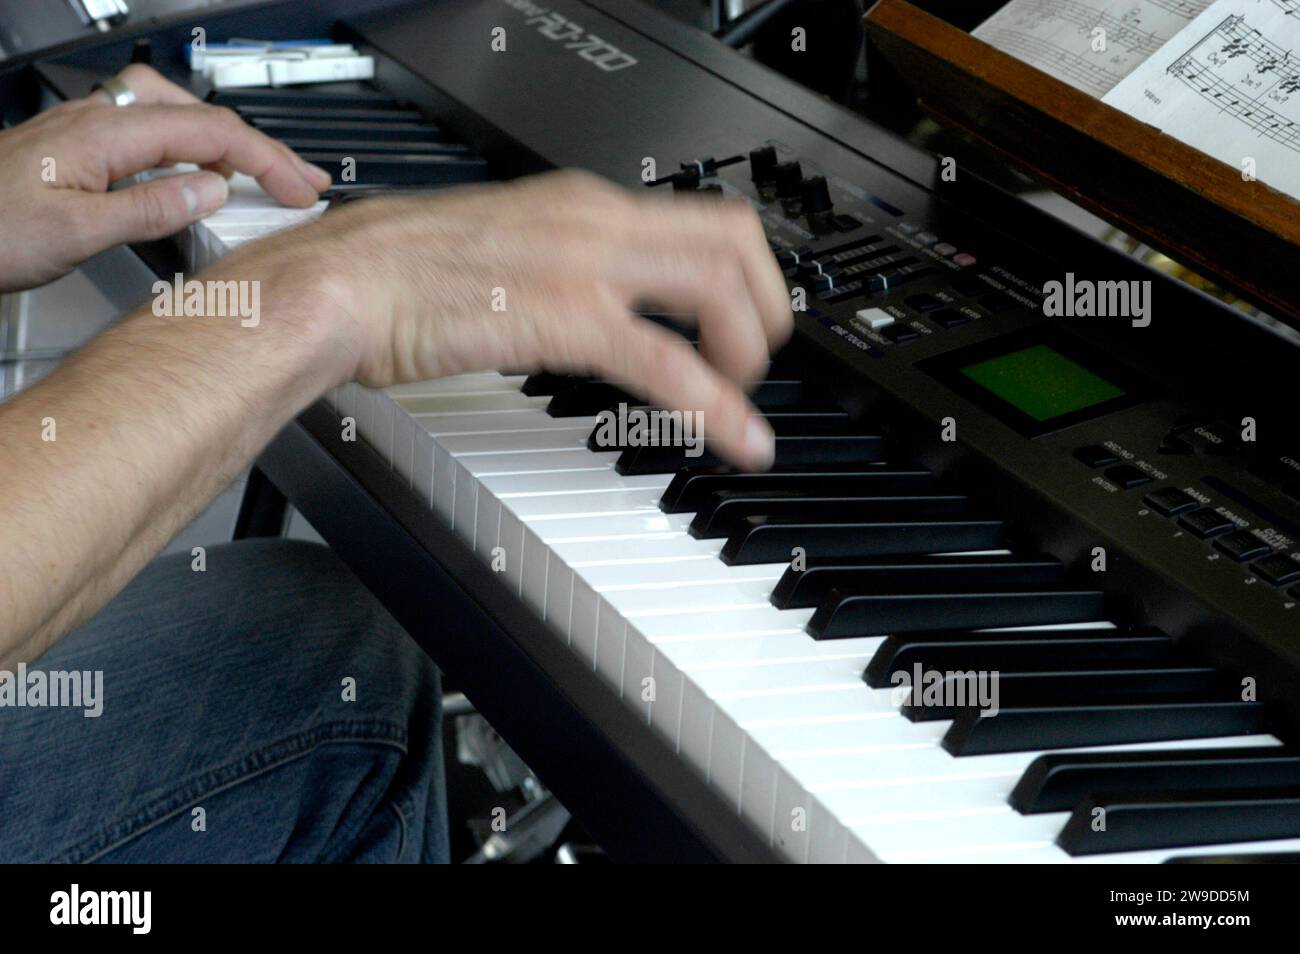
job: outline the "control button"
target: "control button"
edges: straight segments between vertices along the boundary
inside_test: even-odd
[[[1118,463],[1120,459],[1114,452],[1101,445],[1087,445],[1074,451],[1074,457],[1089,467],[1094,468]]]
[[[904,222],[899,224],[898,227],[899,231],[905,234],[913,234],[919,232],[919,226],[913,223]]]
[[[968,253],[960,253],[952,257],[952,261],[961,267],[969,267],[975,265],[977,261],[976,257]]]
[[[1272,548],[1257,537],[1245,530],[1237,530],[1221,537],[1213,544],[1216,548],[1237,562],[1244,562],[1264,556],[1271,552]]]
[[[1122,464],[1104,471],[1105,477],[1122,488],[1126,490],[1152,482],[1153,478],[1148,474],[1129,464]]]
[[[919,338],[920,334],[915,328],[906,324],[896,323],[885,328],[883,334],[892,341],[896,343],[901,343]]]
[[[1199,452],[1216,456],[1228,455],[1240,453],[1246,449],[1240,435],[1239,426],[1225,422],[1214,422],[1175,430],[1170,436],[1176,436],[1186,442]]]
[[[862,222],[853,216],[842,214],[837,214],[833,220],[833,224],[838,231],[845,232],[850,232],[862,226]]]
[[[999,314],[1016,307],[1018,304],[1014,299],[1002,292],[993,292],[977,299],[979,304],[995,314]]]
[[[1196,536],[1203,539],[1223,533],[1235,528],[1235,524],[1230,520],[1211,508],[1204,508],[1189,513],[1178,519],[1179,525],[1189,530]]]
[[[1261,578],[1274,585],[1283,585],[1300,579],[1300,564],[1285,554],[1275,553],[1252,564],[1252,570]]]
[[[1194,509],[1199,506],[1199,502],[1189,494],[1177,488],[1167,487],[1150,493],[1143,497],[1143,501],[1159,514],[1166,517],[1173,516]]]
[[[941,242],[933,246],[933,250],[938,254],[945,256],[950,256],[954,254],[958,251],[957,247],[950,244]]]
[[[923,231],[916,234],[915,238],[918,242],[927,246],[931,246],[939,242],[939,237],[935,234],[927,231]]]
[[[910,307],[921,312],[926,312],[944,307],[945,302],[933,295],[929,294],[919,294],[910,296],[905,299],[905,304]]]
[[[873,330],[879,330],[895,323],[896,318],[879,308],[867,308],[856,311],[856,317],[865,323]]]
[[[929,314],[928,317],[945,328],[952,328],[967,323],[972,320],[970,316],[960,311],[950,308],[946,308]]]

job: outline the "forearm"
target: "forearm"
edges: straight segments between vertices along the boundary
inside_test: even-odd
[[[347,374],[348,344],[330,325],[326,300],[270,275],[262,284],[262,311],[257,327],[242,327],[237,318],[157,318],[144,308],[94,341],[56,373],[0,408],[0,609],[0,668],[36,657],[115,595],[160,549],[238,475],[291,417]]]

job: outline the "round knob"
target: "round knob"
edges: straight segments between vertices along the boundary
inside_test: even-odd
[[[812,214],[830,211],[833,204],[829,191],[827,180],[824,176],[814,176],[802,181],[802,209],[805,214]]]
[[[748,156],[751,167],[751,179],[755,184],[775,181],[778,158],[775,148],[771,146],[765,146],[751,151]]]
[[[791,162],[780,163],[775,167],[776,189],[776,194],[779,198],[786,199],[797,198],[801,195],[803,178],[800,163],[795,161]]]

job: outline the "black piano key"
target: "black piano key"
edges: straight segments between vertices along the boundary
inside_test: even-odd
[[[816,639],[824,639],[887,635],[898,632],[1065,624],[1105,619],[1107,609],[1104,591],[1083,589],[1009,589],[1005,587],[982,587],[968,591],[950,587],[935,592],[847,594],[834,591],[820,604],[807,625],[807,632]]]
[[[770,417],[808,418],[814,417],[842,423],[848,421],[848,415],[840,409],[823,406],[806,406],[793,399],[802,393],[802,383],[786,379],[760,381],[749,397],[760,411],[770,412]],[[615,385],[602,381],[586,381],[579,387],[560,396],[547,407],[547,414],[554,417],[593,416],[605,410],[615,409],[621,404],[643,409],[641,401]]]
[[[350,181],[365,185],[426,185],[479,182],[488,180],[487,161],[479,157],[466,156],[386,153],[302,152],[300,158],[329,171],[336,185]],[[350,168],[356,179],[347,180],[343,178]]]
[[[823,435],[793,435],[777,433],[776,437],[774,467],[806,466],[860,465],[883,460],[883,439],[877,435],[833,434]],[[716,464],[722,462],[708,450],[699,458],[688,458],[683,447],[644,446],[626,449],[617,461],[616,471],[623,476],[672,473],[687,465]]]
[[[521,387],[521,393],[527,396],[536,396],[553,395],[573,387],[585,380],[579,377],[542,371],[532,374],[527,377]]]
[[[1280,746],[1146,751],[1051,753],[1039,756],[1029,765],[1009,797],[1009,804],[1023,815],[1068,810],[1089,796],[1140,790],[1208,790],[1226,788],[1300,786],[1300,751]]]
[[[1036,673],[998,672],[997,701],[1000,706],[1023,708],[1051,705],[1094,704],[1109,702],[1133,703],[1152,699],[1166,701],[1178,698],[1195,701],[1226,697],[1226,678],[1220,670],[1206,666],[1180,666],[1165,668],[1113,669]],[[944,674],[935,687],[936,696],[929,700],[923,693],[914,699],[909,696],[902,707],[902,715],[914,722],[954,719],[969,705],[974,704],[974,696],[948,693],[947,688],[959,689],[979,671],[924,670]]]
[[[969,519],[820,524],[774,520],[751,516],[727,541],[719,556],[728,565],[789,562],[797,546],[810,559],[877,556],[896,554],[949,552],[1001,548],[1005,526],[998,520]]]
[[[1025,709],[1001,708],[996,716],[984,717],[976,710],[960,713],[943,738],[942,746],[954,756],[962,756],[1085,746],[1113,745],[1183,739],[1210,738],[1252,734],[1267,730],[1263,707],[1259,702],[1180,700],[1107,705],[1049,706]]]
[[[768,411],[760,409],[777,436],[839,436],[849,424],[848,414],[838,410],[806,409],[786,409]],[[584,413],[570,413],[589,400],[595,400],[601,394],[575,395],[575,391],[586,391],[585,386],[579,385],[571,391],[557,393],[548,407],[549,414],[553,405],[558,411],[550,415],[557,417],[588,416]],[[588,448],[594,451],[621,449],[637,445],[603,444],[607,427],[602,423],[597,424],[588,440]],[[620,403],[628,404],[627,411],[650,414],[659,409],[633,403],[626,394],[620,400],[609,406],[589,412],[595,414],[617,412]],[[613,389],[609,395],[617,396],[623,393]]]
[[[843,411],[799,411],[782,410],[773,412],[764,412],[764,416],[778,438],[786,437],[839,436],[848,424],[849,418]],[[633,449],[637,444],[625,444],[610,440],[610,426],[602,420],[593,429],[587,441],[587,448],[594,452]],[[550,415],[557,417],[586,416],[587,415],[569,413],[583,404],[582,398],[574,397],[575,392],[584,391],[585,387],[581,385],[571,390],[557,393],[548,406],[548,415],[553,407],[558,407],[558,412]],[[642,406],[628,407],[628,412],[651,413],[658,409]],[[595,414],[614,413],[619,405],[617,401],[614,405],[591,412]]]
[[[320,195],[322,199],[330,200],[330,205],[327,209],[350,202],[372,197],[433,195],[446,185],[354,183],[335,183]]]
[[[236,109],[246,106],[275,106],[311,108],[354,108],[399,109],[403,107],[402,103],[382,92],[360,89],[344,92],[317,87],[308,88],[303,87],[213,91],[207,98],[212,104]]]
[[[861,592],[889,592],[914,583],[931,587],[958,585],[1019,584],[1043,584],[1058,580],[1065,570],[1061,562],[1051,556],[1039,555],[1022,557],[1014,555],[927,555],[908,559],[883,559],[848,561],[813,561],[800,570],[788,568],[772,592],[771,600],[776,607],[782,609],[818,606],[834,588],[844,593]]]
[[[374,141],[398,141],[407,140],[427,142],[439,141],[446,138],[438,127],[432,124],[349,121],[328,122],[309,119],[258,119],[251,121],[254,127],[266,134],[278,139],[286,137],[325,139],[335,143],[337,148],[345,148],[352,143],[363,144]]]
[[[1173,792],[1128,792],[1087,799],[1077,805],[1057,838],[1057,844],[1073,857],[1129,851],[1165,849],[1204,845],[1274,840],[1300,836],[1300,786],[1277,789],[1249,789]]]
[[[470,153],[469,147],[462,143],[441,141],[425,142],[408,140],[376,141],[364,142],[363,147],[367,153],[388,153],[462,156]],[[332,140],[300,137],[282,137],[278,140],[296,152],[340,152],[345,155],[350,154],[347,150],[347,144]]]
[[[620,403],[636,408],[641,402],[616,385],[597,380],[576,382],[573,387],[555,393],[545,410],[550,417],[583,417],[594,416],[605,410],[616,409]]]
[[[917,468],[894,468],[871,465],[862,468],[796,469],[775,469],[760,473],[746,473],[722,466],[689,466],[678,471],[660,501],[660,509],[667,513],[696,512],[712,494],[723,491],[760,492],[774,490],[795,493],[823,493],[828,495],[858,492],[887,494],[921,492],[934,488],[935,480],[932,472]]]
[[[802,520],[806,522],[848,521],[859,522],[963,515],[969,511],[969,500],[965,495],[947,494],[917,495],[872,495],[868,493],[837,496],[791,494],[780,492],[721,491],[713,495],[699,510],[689,527],[689,534],[698,539],[730,537],[744,519],[753,516]]]
[[[1110,665],[1115,667],[1156,666],[1170,663],[1174,657],[1173,641],[1166,634],[1146,630],[1119,632],[1107,630],[1085,631],[1060,629],[1056,630],[1025,630],[995,633],[974,631],[962,632],[933,631],[891,635],[881,645],[867,666],[863,678],[873,689],[891,686],[895,672],[913,672],[918,664],[925,670],[956,671],[1064,671]]]
[[[380,107],[339,105],[331,103],[317,103],[303,101],[291,105],[275,104],[244,103],[234,106],[244,119],[293,119],[333,121],[407,122],[422,123],[425,119],[418,110],[390,106]]]

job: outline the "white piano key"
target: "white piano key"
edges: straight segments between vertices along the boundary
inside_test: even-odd
[[[489,476],[482,478],[482,484],[504,499],[512,499],[516,497],[553,495],[562,496],[578,496],[593,493],[622,492],[637,490],[655,491],[660,497],[670,481],[666,475],[643,475],[623,476],[609,468],[581,472],[574,474],[552,474]]]
[[[623,693],[623,684],[627,623],[619,614],[606,604],[602,603],[599,614],[597,638],[595,650],[594,668],[621,697]]]
[[[524,548],[524,526],[508,508],[501,508],[498,529],[498,544],[502,549],[505,562],[505,576],[514,593],[522,596]]]
[[[584,446],[588,432],[567,423],[552,422],[549,418],[539,422],[537,414],[528,408],[515,410],[475,411],[435,414],[411,414],[417,425],[428,433],[439,438],[497,434],[493,448],[497,451],[519,449],[527,440],[526,435],[534,432],[544,436],[547,442],[556,442],[555,433],[572,436],[572,445],[564,445],[566,449],[576,446]],[[452,450],[456,449],[456,442],[448,441]],[[561,447],[558,442],[547,446]]]
[[[576,653],[595,670],[596,664],[596,654],[600,604],[599,598],[589,583],[580,576],[575,574],[571,599],[570,618],[570,644]]]
[[[478,483],[470,477],[462,464],[457,460],[451,465],[455,475],[453,489],[453,527],[472,549],[475,545],[475,535],[477,512]]]
[[[660,494],[652,489],[634,489],[605,492],[597,494],[531,495],[514,495],[503,498],[505,504],[522,519],[529,523],[538,518],[597,518],[612,514],[630,514],[645,512],[657,515],[662,514],[657,505]],[[479,482],[482,486],[487,487],[486,483]]]
[[[547,584],[550,556],[549,550],[539,537],[527,527],[522,527],[523,545],[523,564],[521,570],[521,598],[545,619]]]
[[[497,392],[509,390],[518,391],[524,380],[524,376],[510,375],[503,375],[496,371],[476,372],[421,381],[392,385],[384,390],[401,404],[406,398],[449,393],[472,393]]]

